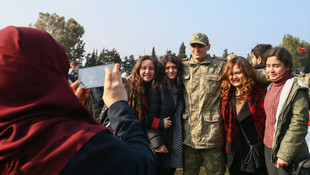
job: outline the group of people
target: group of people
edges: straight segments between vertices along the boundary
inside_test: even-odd
[[[293,162],[310,155],[305,139],[307,133],[309,117],[309,103],[308,86],[292,75],[293,57],[285,48],[261,44],[252,49],[252,65],[243,57],[234,55],[228,60],[213,58],[207,53],[211,47],[208,37],[203,33],[194,33],[190,39],[191,58],[181,59],[174,55],[166,55],[160,61],[148,55],[140,57],[131,74],[124,82],[119,71],[119,64],[116,64],[112,72],[106,68],[105,85],[101,92],[104,103],[108,108],[108,115],[113,132],[96,122],[83,103],[89,96],[89,90],[78,88],[76,82],[69,85],[67,80],[69,64],[63,47],[46,32],[31,28],[11,26],[0,30],[0,90],[4,93],[0,103],[0,173],[5,174],[146,174],[173,175],[177,168],[183,168],[183,175],[198,175],[202,165],[207,174],[215,175],[230,174],[251,174],[255,175],[274,174],[291,174]],[[252,155],[258,156],[253,162]]]
[[[267,44],[261,44],[252,49],[252,65],[242,57],[236,56],[228,61],[223,69],[221,89],[222,106],[221,110],[224,122],[225,137],[226,143],[227,163],[230,174],[272,174],[287,175],[292,173],[293,163],[309,156],[309,152],[305,138],[307,134],[309,117],[309,90],[306,84],[294,76],[292,72],[293,58],[287,49],[280,47],[273,47]],[[249,156],[253,156],[255,150],[258,160],[262,160],[259,164],[252,162]],[[262,72],[266,72],[267,79],[270,83],[263,81],[264,77]]]

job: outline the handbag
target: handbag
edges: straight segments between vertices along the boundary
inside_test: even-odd
[[[293,166],[292,175],[310,175],[310,156],[304,158],[300,160],[298,160],[293,162]]]
[[[264,149],[263,141],[262,143],[261,141],[255,144],[251,144],[251,143],[246,135],[246,134],[241,125],[238,121],[239,120],[236,120],[239,125],[239,127],[243,134],[250,148],[250,149],[245,158],[244,163],[246,165],[248,165],[255,166],[255,167],[257,170],[262,168],[265,167],[265,162],[263,156],[259,153],[262,153]]]
[[[265,168],[265,161],[263,153],[264,149],[264,145],[261,139],[255,144],[252,144],[248,138],[240,123],[236,117],[236,122],[238,125],[245,138],[247,143],[250,148],[248,153],[247,153],[243,163],[244,163],[244,166],[249,167],[251,167],[252,171],[254,170],[260,170],[261,168]],[[234,106],[234,112],[235,116],[237,116],[236,111],[236,105],[235,105]],[[235,99],[233,97],[232,102],[235,104],[235,103]],[[253,171],[255,172],[257,171]],[[263,154],[260,154],[261,153]]]

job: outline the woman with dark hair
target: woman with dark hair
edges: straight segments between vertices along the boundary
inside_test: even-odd
[[[268,91],[265,98],[264,106],[266,113],[266,123],[264,143],[265,147],[265,160],[267,168],[269,174],[275,174],[284,175],[291,174],[292,167],[292,163],[309,155],[305,137],[307,134],[309,115],[309,99],[308,92],[309,90],[305,83],[304,83],[296,77],[292,77],[292,70],[293,58],[287,49],[280,47],[270,48],[265,54],[266,60],[266,72],[268,73],[268,77],[272,84],[268,86]]]
[[[229,169],[231,175],[247,174],[256,175],[266,174],[266,170],[264,164],[263,149],[263,145],[262,141],[264,137],[265,113],[263,109],[264,99],[266,92],[266,86],[257,83],[255,73],[253,68],[245,58],[237,56],[227,62],[223,69],[222,77],[221,92],[222,103],[221,111],[224,122],[224,133],[226,144],[227,162]],[[254,163],[247,159],[253,148],[248,144],[255,145],[254,149],[256,150],[263,165],[259,170]]]
[[[150,87],[154,84],[157,76],[158,68],[158,61],[152,57],[147,55],[141,57],[140,58],[135,65],[132,71],[132,73],[127,79],[125,83],[125,87],[126,87],[128,94],[128,100],[129,104],[134,112],[138,118],[142,127],[142,128],[146,129],[147,119],[147,112],[148,108],[147,99],[149,92]]]
[[[155,156],[158,171],[157,174],[162,175],[173,175],[177,167],[178,168],[182,168],[182,124],[181,117],[183,113],[185,105],[184,105],[182,77],[183,67],[182,61],[177,56],[171,55],[165,55],[161,61],[160,78],[150,90],[148,101],[149,108],[148,113],[148,127],[147,132],[151,143],[151,147]]]

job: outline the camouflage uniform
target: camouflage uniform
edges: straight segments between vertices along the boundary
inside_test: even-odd
[[[305,82],[310,89],[310,73],[307,73],[305,78]]]
[[[184,95],[186,107],[183,115],[184,123],[184,133],[185,157],[184,170],[184,174],[197,174],[197,167],[199,174],[199,169],[201,165],[201,161],[196,160],[202,160],[208,174],[223,174],[225,171],[225,162],[223,144],[224,144],[223,133],[223,122],[220,113],[220,86],[221,82],[220,79],[223,68],[226,62],[225,60],[217,59],[212,59],[210,55],[206,55],[208,56],[199,62],[195,58],[187,59],[183,59],[184,68],[183,77],[184,87],[185,85]]]

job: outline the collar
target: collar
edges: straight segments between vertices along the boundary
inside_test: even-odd
[[[254,69],[262,69],[266,67],[267,66],[263,63],[255,66],[254,65]]]
[[[190,66],[199,65],[207,65],[211,63],[211,59],[212,59],[210,55],[208,53],[205,58],[204,58],[200,61],[197,60],[192,57],[190,58],[189,63]]]

